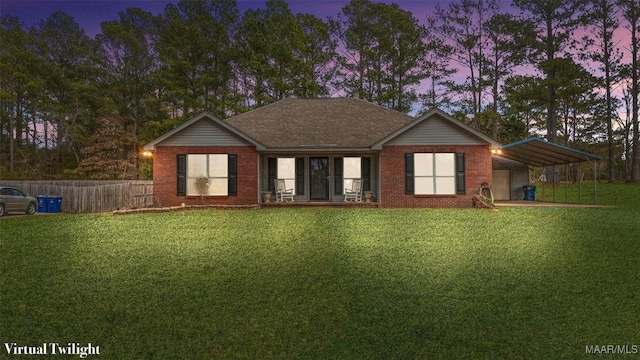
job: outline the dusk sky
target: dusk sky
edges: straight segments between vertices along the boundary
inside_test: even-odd
[[[16,16],[28,26],[35,25],[41,20],[46,18],[54,12],[59,10],[71,15],[92,39],[100,30],[100,22],[117,19],[117,13],[129,7],[138,7],[155,14],[160,14],[168,3],[175,3],[179,1],[158,0],[21,0],[0,0],[0,15],[7,15]],[[293,13],[310,13],[322,19],[329,17],[335,17],[349,1],[330,0],[326,1],[310,0],[293,0],[287,1]],[[446,0],[402,0],[398,1],[383,1],[389,3],[397,3],[402,9],[412,12],[415,18],[422,22],[430,14],[438,3],[447,4]],[[264,7],[265,1],[247,0],[237,1],[241,13],[247,9]]]

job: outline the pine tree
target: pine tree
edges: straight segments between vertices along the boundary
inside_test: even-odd
[[[619,0],[619,5],[621,9],[623,18],[626,20],[628,29],[631,35],[631,44],[630,48],[632,57],[632,61],[630,65],[631,79],[631,87],[632,111],[631,115],[632,119],[632,143],[630,181],[635,182],[640,181],[640,149],[639,108],[638,97],[640,94],[640,64],[638,58],[638,53],[640,50],[639,36],[640,26],[640,3],[636,0]]]
[[[613,125],[615,114],[614,104],[615,100],[612,94],[612,88],[621,64],[622,55],[619,50],[615,47],[613,37],[614,31],[618,29],[620,25],[619,16],[619,11],[613,0],[596,0],[592,2],[590,27],[593,31],[591,36],[585,36],[584,42],[588,48],[594,49],[588,53],[587,57],[599,64],[599,71],[603,73],[602,81],[605,92],[605,109],[604,114],[607,130],[608,160],[608,182],[614,182],[616,181],[615,173]]]

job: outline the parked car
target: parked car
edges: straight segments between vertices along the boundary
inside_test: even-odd
[[[0,217],[9,212],[24,212],[29,215],[35,214],[37,207],[37,199],[28,195],[20,190],[16,188],[8,186],[0,186]]]

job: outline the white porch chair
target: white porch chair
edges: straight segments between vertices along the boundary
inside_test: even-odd
[[[286,188],[286,184],[284,179],[275,179],[276,201],[278,202],[282,202],[286,200],[294,201],[294,196],[293,189],[288,189]]]
[[[353,179],[351,189],[345,189],[344,194],[344,201],[350,201],[361,202],[362,200],[362,179]]]

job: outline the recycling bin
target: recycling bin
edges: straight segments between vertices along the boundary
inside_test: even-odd
[[[50,213],[57,213],[61,212],[61,206],[63,198],[61,197],[47,197],[47,211]]]
[[[534,185],[525,185],[527,186],[523,186],[524,196],[524,200],[529,201],[535,201],[536,186]]]
[[[48,212],[48,201],[46,196],[40,195],[36,197],[37,201],[37,211],[43,213]]]

